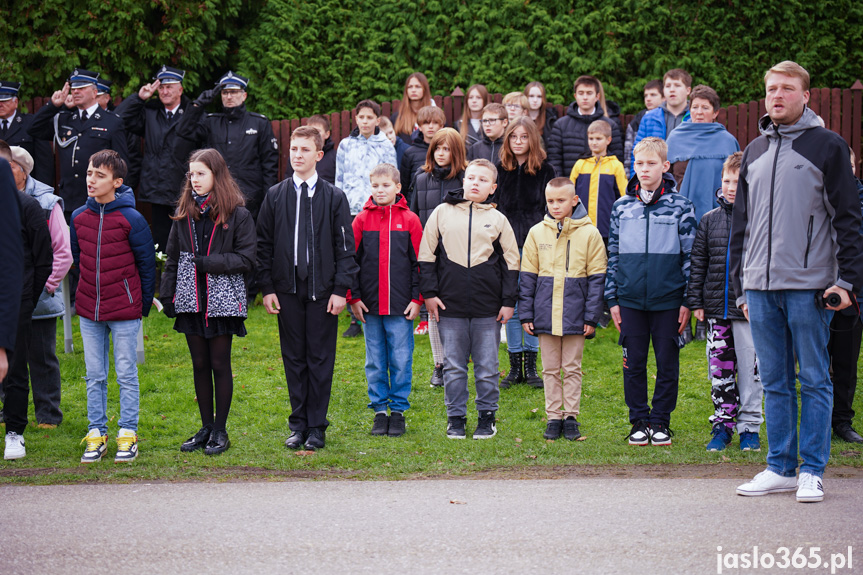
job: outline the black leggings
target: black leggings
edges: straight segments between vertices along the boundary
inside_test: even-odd
[[[231,404],[233,391],[233,379],[231,365],[231,348],[233,336],[229,334],[208,339],[200,336],[186,335],[192,359],[194,379],[194,385],[203,426],[211,425],[215,429],[224,430]],[[214,416],[214,394],[215,396],[215,419]]]

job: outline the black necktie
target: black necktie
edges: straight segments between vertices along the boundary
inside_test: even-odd
[[[85,123],[88,119],[88,114],[86,111],[82,111],[81,114],[81,119],[82,123]]]
[[[5,134],[8,129],[9,123],[7,119],[3,119],[3,123],[2,128],[3,133]]]
[[[169,122],[173,119],[174,113],[170,111],[169,110],[166,114],[167,118]]]
[[[308,193],[308,185],[304,181],[301,186],[300,201],[300,210],[302,221],[298,223],[297,266],[298,275],[301,280],[305,281],[308,277],[309,259],[309,241],[312,235],[311,230],[311,200]]]

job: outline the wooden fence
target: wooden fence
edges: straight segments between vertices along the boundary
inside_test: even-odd
[[[840,134],[857,156],[858,175],[861,174],[861,128],[863,124],[863,83],[858,79],[850,88],[815,88],[810,91],[810,108],[822,117],[826,127]],[[759,135],[758,120],[766,113],[765,102],[761,100],[733,105],[720,109],[717,121],[725,125],[729,132],[736,137],[742,150]],[[288,144],[293,130],[307,123],[308,118],[272,120],[273,132],[280,145],[279,175],[282,179],[289,163]],[[449,96],[434,96],[435,103],[445,112],[448,126],[461,117],[464,103],[464,92],[458,86]],[[331,124],[331,137],[335,144],[347,137],[355,126],[353,109],[328,114]],[[400,100],[382,102],[382,113],[388,117],[399,108]],[[38,109],[50,98],[36,98],[24,103],[31,112]],[[634,115],[623,113],[620,117],[623,133]],[[555,105],[559,118],[565,113],[565,105]],[[493,94],[494,101],[501,102],[502,94]]]

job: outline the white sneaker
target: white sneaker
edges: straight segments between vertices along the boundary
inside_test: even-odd
[[[823,482],[822,478],[807,472],[800,472],[797,484],[797,491],[796,498],[798,502],[822,502],[824,495],[823,486]]]
[[[5,438],[4,460],[10,460],[19,459],[25,457],[26,453],[24,437],[14,432],[7,432]]]
[[[797,489],[797,481],[795,477],[783,477],[769,470],[765,470],[756,475],[751,481],[736,488],[736,494],[743,496],[761,496],[773,493],[788,492],[793,491]]]

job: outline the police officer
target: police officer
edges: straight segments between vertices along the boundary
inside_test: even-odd
[[[217,149],[224,157],[234,178],[246,197],[246,206],[255,218],[267,190],[278,182],[278,144],[273,134],[270,121],[263,115],[247,111],[244,104],[247,94],[248,79],[230,71],[220,79],[215,89],[203,91],[184,114],[177,129],[179,135],[185,139],[199,143],[203,146]],[[205,114],[204,109],[220,93],[224,112]]]
[[[17,111],[19,103],[18,95],[21,84],[18,82],[0,81],[0,139],[5,141],[11,146],[21,146],[29,152],[34,161],[34,166],[31,176],[35,179],[50,186],[54,185],[54,156],[49,142],[34,139],[27,133],[33,119],[32,115],[24,114]]]
[[[126,129],[127,157],[126,156],[127,169],[127,173],[123,183],[129,186],[137,192],[139,183],[141,168],[141,138],[131,133]],[[111,94],[113,82],[100,75],[97,81],[97,96],[96,101],[101,108],[120,116],[121,114],[119,107],[115,107]]]
[[[126,136],[121,119],[115,113],[101,109],[97,101],[97,83],[99,74],[84,69],[75,69],[62,89],[54,92],[49,103],[35,114],[28,132],[32,137],[43,140],[54,140],[59,158],[59,181],[58,194],[64,201],[64,208],[67,222],[73,211],[84,204],[87,198],[86,175],[90,155],[105,149],[112,149],[118,152],[124,160],[128,161]],[[75,110],[68,110],[64,103],[71,90]]]
[[[164,251],[166,247],[176,201],[183,185],[189,156],[195,147],[195,143],[177,137],[176,132],[179,121],[192,102],[183,93],[184,70],[162,65],[157,73],[154,81],[141,87],[138,93],[127,97],[117,108],[128,132],[144,139],[144,150],[140,182],[137,192],[139,201],[151,202],[151,224],[155,243]],[[158,100],[148,100],[158,91]]]

